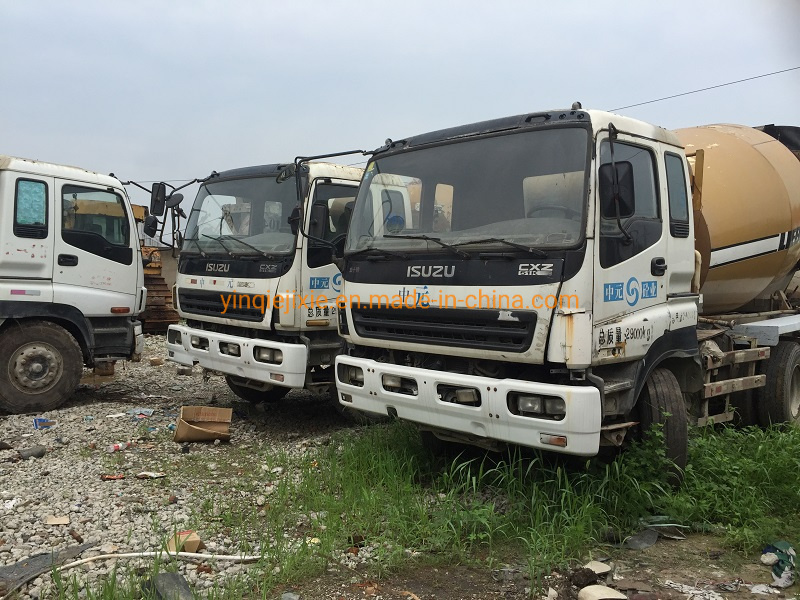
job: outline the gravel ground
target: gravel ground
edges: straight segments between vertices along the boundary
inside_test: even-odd
[[[247,448],[272,449],[291,455],[301,454],[317,444],[325,443],[332,432],[353,426],[336,412],[334,403],[328,398],[295,391],[279,403],[254,406],[236,399],[219,376],[204,382],[200,368],[195,368],[191,375],[180,376],[174,363],[158,364],[165,353],[163,336],[148,336],[142,363],[118,363],[116,377],[112,382],[81,386],[74,397],[60,409],[41,415],[0,415],[0,439],[14,448],[0,451],[0,567],[37,554],[74,546],[81,540],[96,546],[81,557],[110,552],[156,551],[176,531],[190,524],[192,511],[208,498],[186,464],[200,465],[213,477],[218,463],[232,468],[259,469],[264,476],[263,495],[240,500],[262,505],[276,479],[289,475],[279,466],[247,464]],[[174,422],[181,405],[203,405],[234,408],[231,444],[190,444],[186,455],[167,427]],[[182,563],[180,570],[195,588],[209,587],[223,577],[240,573],[244,567],[235,564],[218,566],[216,574],[198,572],[196,564]],[[223,530],[202,533],[208,552],[220,554],[240,552],[242,540],[233,540]],[[115,561],[97,561],[75,570],[88,583],[107,576]],[[21,589],[21,598],[37,598],[46,591],[50,576],[46,574]],[[44,457],[19,460],[17,451],[43,445],[47,450]],[[144,480],[134,477],[142,471],[166,471],[167,479]],[[56,422],[52,429],[34,430],[32,417],[44,417]],[[139,407],[154,409],[152,417],[139,419],[126,413]],[[108,453],[108,445],[129,441],[135,444],[124,452]],[[124,480],[102,481],[101,474],[125,474]],[[47,524],[48,517],[68,517],[69,524]],[[243,458],[242,463],[230,462],[233,451]]]

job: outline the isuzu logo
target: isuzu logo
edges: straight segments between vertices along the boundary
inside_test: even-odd
[[[407,277],[412,278],[418,277],[441,278],[447,278],[454,277],[455,271],[455,265],[446,266],[442,265],[437,266],[431,265],[409,265],[407,268]]]
[[[523,263],[519,265],[518,275],[523,276],[553,276],[553,263],[547,263],[540,264],[532,263]]]
[[[207,263],[206,268],[206,272],[230,272],[230,263]]]

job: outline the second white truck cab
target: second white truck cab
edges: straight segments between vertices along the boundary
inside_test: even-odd
[[[187,366],[198,364],[206,370],[223,374],[230,388],[241,398],[252,401],[281,399],[290,389],[303,388],[318,392],[326,391],[333,386],[333,363],[342,346],[337,330],[337,297],[341,292],[341,273],[332,261],[334,247],[342,251],[362,169],[330,163],[302,162],[248,167],[221,172],[202,183],[189,217],[180,255],[176,288],[177,308],[187,324],[170,326],[167,338],[168,359]]]

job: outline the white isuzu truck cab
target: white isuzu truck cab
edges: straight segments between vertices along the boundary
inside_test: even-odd
[[[341,275],[333,260],[334,250],[342,251],[362,169],[329,163],[300,161],[288,164],[276,164],[235,169],[220,173],[202,183],[189,217],[179,259],[176,293],[177,307],[186,324],[170,326],[167,338],[168,359],[186,366],[198,364],[208,372],[223,374],[233,393],[249,401],[278,400],[295,387],[320,392],[333,388],[333,362],[342,345],[337,330],[337,297],[341,292]]]
[[[128,196],[118,179],[73,167],[0,155],[0,409],[15,413],[45,411],[57,407],[75,391],[84,368],[138,356],[143,349],[142,327],[136,316],[145,308],[146,299],[140,246]]]
[[[800,250],[794,234],[800,224],[800,167],[789,140],[797,138],[796,128],[756,129],[734,126],[717,126],[674,132],[620,115],[576,108],[497,119],[389,142],[368,162],[355,206],[342,264],[346,309],[339,312],[339,326],[348,350],[337,358],[337,388],[341,405],[416,422],[428,437],[492,447],[508,443],[584,456],[595,455],[601,444],[617,446],[661,422],[671,457],[680,467],[686,460],[687,423],[731,421],[737,409],[757,400],[763,421],[800,420],[800,318],[779,294],[792,276]],[[770,360],[770,346],[778,345],[780,359]],[[386,185],[404,186],[404,195]]]

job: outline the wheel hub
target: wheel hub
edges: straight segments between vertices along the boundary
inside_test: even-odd
[[[20,391],[30,393],[39,393],[45,391],[54,385],[62,375],[63,369],[63,363],[59,354],[51,345],[41,342],[36,342],[21,347],[13,354],[9,363],[9,379]]]
[[[796,422],[800,422],[800,366],[795,366],[792,372],[790,387],[790,406],[789,404],[790,419]]]

